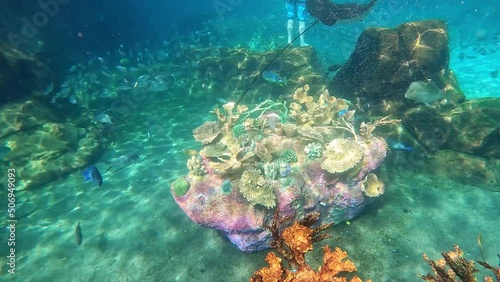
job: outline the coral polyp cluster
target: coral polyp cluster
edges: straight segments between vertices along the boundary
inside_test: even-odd
[[[359,135],[354,126],[354,110],[349,110],[349,101],[331,96],[326,89],[320,89],[315,93],[307,85],[297,88],[290,102],[266,100],[254,106],[236,105],[232,101],[212,110],[214,120],[206,122],[193,130],[193,137],[203,146],[199,152],[189,150],[191,157],[186,164],[190,172],[183,178],[190,183],[189,190],[181,195],[172,187],[174,199],[191,219],[203,225],[219,230],[243,251],[256,251],[269,248],[271,235],[264,225],[276,207],[282,214],[296,218],[315,212],[320,212],[320,220],[325,223],[340,222],[353,219],[366,204],[366,200],[378,197],[384,192],[383,182],[372,173],[378,168],[386,156],[387,146],[386,141],[371,134],[376,123],[369,128],[369,134]]]
[[[358,269],[350,260],[346,260],[348,253],[336,247],[333,252],[328,245],[322,248],[324,252],[323,263],[316,272],[306,261],[305,254],[313,249],[313,243],[323,240],[330,237],[327,233],[318,234],[322,231],[332,225],[332,223],[321,225],[315,228],[310,227],[319,219],[319,213],[314,213],[286,228],[280,234],[280,227],[292,219],[289,217],[280,218],[277,210],[272,223],[268,228],[273,235],[273,240],[271,244],[274,250],[283,257],[291,268],[287,268],[282,262],[282,259],[273,252],[269,252],[266,257],[266,262],[270,265],[255,272],[250,279],[251,282],[270,281],[343,281],[361,282],[362,281],[359,277],[355,276],[350,280],[340,275],[344,272],[354,272]]]

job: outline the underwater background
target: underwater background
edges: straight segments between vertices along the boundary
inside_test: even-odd
[[[411,101],[400,95],[405,109],[397,112],[374,106],[373,100],[356,103],[356,96],[347,97],[359,118],[356,124],[388,115],[404,120],[401,124],[379,130],[380,138],[399,137],[399,144],[413,149],[390,148],[382,165],[374,171],[385,184],[385,193],[370,200],[358,215],[325,230],[333,237],[316,244],[306,258],[313,269],[322,264],[322,246],[341,247],[358,268],[356,276],[374,281],[421,281],[417,275],[433,272],[422,257],[423,252],[435,261],[458,244],[467,259],[485,261],[495,267],[500,266],[500,89],[500,2],[495,0],[471,1],[399,1],[379,0],[361,21],[328,26],[318,23],[303,35],[309,46],[301,48],[296,41],[269,70],[290,80],[285,86],[258,79],[260,73],[276,52],[287,45],[287,23],[285,1],[274,0],[158,1],[88,1],[78,0],[28,1],[2,0],[0,7],[0,176],[1,183],[0,281],[247,281],[265,262],[266,251],[247,253],[241,251],[219,231],[202,226],[191,220],[179,206],[171,188],[172,181],[191,173],[186,163],[203,146],[193,138],[193,131],[204,123],[217,120],[212,111],[238,99],[247,89],[251,89],[241,102],[251,108],[260,102],[290,100],[297,88],[309,83],[314,91],[331,84],[353,53],[363,32],[369,27],[395,28],[405,23],[439,19],[446,22],[450,69],[456,78],[454,87],[465,96],[457,104],[441,106],[434,100],[432,105]],[[445,119],[454,125],[452,132],[424,118],[433,107],[446,111]],[[102,182],[86,181],[82,174],[91,164],[100,171]],[[443,131],[450,136],[463,136],[465,141],[439,143]],[[479,280],[492,273],[477,265]],[[15,198],[15,217],[10,217],[9,200]],[[415,118],[405,111],[412,109],[424,114]],[[15,197],[9,191],[11,179],[15,179]],[[15,266],[12,261],[11,241],[15,241]],[[307,15],[306,27],[315,20]],[[9,217],[17,219],[13,230]]]

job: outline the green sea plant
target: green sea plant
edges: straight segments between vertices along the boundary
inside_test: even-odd
[[[287,163],[294,163],[298,161],[298,159],[296,153],[292,150],[285,150],[279,154],[279,161]]]
[[[316,142],[312,142],[312,143],[307,144],[304,150],[307,156],[307,158],[312,160],[313,159],[321,158],[323,155],[323,149],[321,144]]]
[[[175,195],[179,197],[185,195],[188,191],[190,187],[190,183],[183,177],[178,177],[171,185]]]

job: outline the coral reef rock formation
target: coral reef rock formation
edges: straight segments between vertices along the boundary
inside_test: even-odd
[[[449,68],[448,34],[445,22],[434,20],[405,23],[393,29],[383,28],[369,28],[364,31],[359,38],[355,50],[333,79],[330,85],[330,90],[338,96],[353,101],[359,108],[373,114],[383,115],[398,114],[418,103],[412,100],[405,98],[405,94],[412,82],[431,82],[445,93],[443,95],[451,105],[465,99],[459,88],[453,73]]]
[[[37,102],[28,100],[22,103],[10,103],[0,107],[0,143],[9,148],[10,152],[3,157],[3,161],[9,162],[11,167],[16,169],[17,189],[32,189],[55,180],[83,167],[95,159],[102,151],[100,130],[92,125],[81,127],[82,121],[71,123],[59,123],[57,118],[52,113],[50,109]],[[7,179],[1,179],[5,184]]]
[[[371,134],[372,129],[389,121],[385,119],[373,123],[369,134],[358,135],[354,126],[354,111],[347,111],[345,101],[329,96],[325,89],[317,90],[321,95],[309,95],[310,89],[307,85],[299,89],[300,95],[296,95],[293,113],[284,103],[266,100],[252,107],[228,103],[212,111],[219,124],[216,139],[198,137],[199,130],[195,130],[194,136],[202,145],[200,152],[195,152],[187,162],[189,173],[184,177],[191,187],[180,196],[175,185],[171,186],[172,195],[177,203],[192,220],[200,224],[220,231],[242,250],[248,252],[270,248],[271,233],[265,227],[275,208],[283,215],[298,220],[314,212],[320,212],[319,223],[325,224],[350,220],[359,214],[368,201],[374,200],[385,192],[383,182],[373,174],[386,157],[387,147],[385,140]],[[310,155],[313,146],[317,153]],[[302,109],[301,102],[306,104]]]

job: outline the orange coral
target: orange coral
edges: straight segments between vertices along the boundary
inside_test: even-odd
[[[305,254],[313,249],[313,243],[331,237],[324,233],[319,235],[317,234],[333,224],[325,224],[313,229],[310,226],[316,222],[319,217],[319,213],[314,213],[307,216],[302,220],[288,227],[280,234],[280,226],[291,219],[291,217],[279,218],[279,213],[277,208],[271,225],[267,226],[273,235],[273,241],[271,245],[290,265],[291,269],[286,269],[283,265],[281,259],[272,252],[268,253],[266,257],[266,262],[270,265],[255,272],[250,279],[251,282],[263,281],[264,282],[286,282],[290,281],[317,282],[325,281],[342,282],[362,282],[361,279],[355,276],[350,280],[344,277],[337,276],[342,272],[352,272],[356,271],[356,267],[351,261],[347,260],[347,253],[336,247],[333,252],[327,245],[323,249],[324,251],[323,264],[316,273],[305,261]]]

